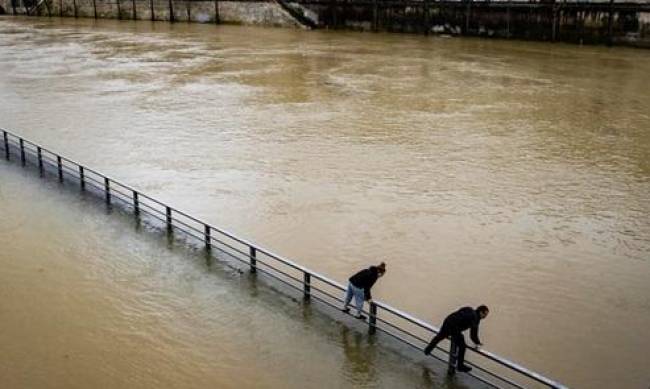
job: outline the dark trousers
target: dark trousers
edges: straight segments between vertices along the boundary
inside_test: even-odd
[[[457,366],[463,366],[464,362],[466,347],[465,339],[462,332],[450,325],[445,321],[438,334],[431,340],[429,344],[425,349],[430,352],[436,347],[439,342],[448,337],[450,337],[452,342],[456,344],[458,348],[458,359]]]

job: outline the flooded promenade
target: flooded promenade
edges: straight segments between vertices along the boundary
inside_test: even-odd
[[[644,350],[650,346],[645,327],[650,319],[650,132],[650,95],[645,88],[650,55],[644,51],[509,42],[233,27],[80,20],[17,19],[0,19],[0,114],[2,125],[216,225],[223,226],[342,282],[356,269],[383,258],[390,264],[389,274],[377,285],[376,297],[438,324],[457,305],[487,303],[494,310],[481,329],[486,348],[575,387],[642,387],[650,381]],[[143,237],[97,210],[8,166],[1,167],[2,315],[7,327],[0,342],[8,352],[0,362],[0,373],[13,387],[44,386],[56,381],[67,387],[131,385],[141,387],[320,387],[327,381],[333,387],[427,387],[441,377],[427,377],[418,360],[408,360],[344,329],[313,330],[308,316],[276,302],[267,307],[238,274],[223,274],[152,238]]]

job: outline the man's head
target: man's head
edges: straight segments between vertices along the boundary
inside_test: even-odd
[[[386,271],[386,264],[383,262],[381,262],[377,267],[378,272],[378,276],[380,277],[384,275]]]
[[[483,319],[487,317],[489,313],[489,308],[485,305],[480,305],[476,310],[479,314],[481,319]]]

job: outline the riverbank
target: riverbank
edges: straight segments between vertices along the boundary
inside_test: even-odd
[[[374,1],[330,2],[311,0],[292,2],[281,0],[261,1],[175,0],[0,0],[0,9],[8,14],[21,15],[123,19],[180,22],[215,23],[354,30],[480,37],[594,44],[621,45],[650,48],[650,3],[581,2],[557,3],[553,2],[425,1]]]
[[[18,0],[13,4],[8,0],[0,0],[0,7],[4,9],[5,13],[19,15],[107,19],[140,20],[180,22],[213,23],[259,25],[300,28],[301,24],[286,11],[277,2],[259,1],[189,1],[167,0],[113,0],[109,1],[95,0],[42,0],[38,1]]]

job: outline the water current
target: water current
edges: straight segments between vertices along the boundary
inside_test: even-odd
[[[373,290],[374,297],[438,325],[457,306],[487,304],[492,312],[480,328],[485,348],[571,386],[587,388],[646,388],[650,383],[648,324],[650,320],[650,52],[641,50],[493,40],[186,24],[9,17],[0,17],[0,125],[216,225],[221,226],[343,283],[354,271],[382,260],[388,262],[388,273]],[[0,334],[2,387],[151,387],[261,387],[427,387],[445,380],[425,368],[425,361],[379,345],[341,321],[334,324],[254,286],[245,276],[169,245],[100,210],[97,205],[4,162],[0,164]]]

